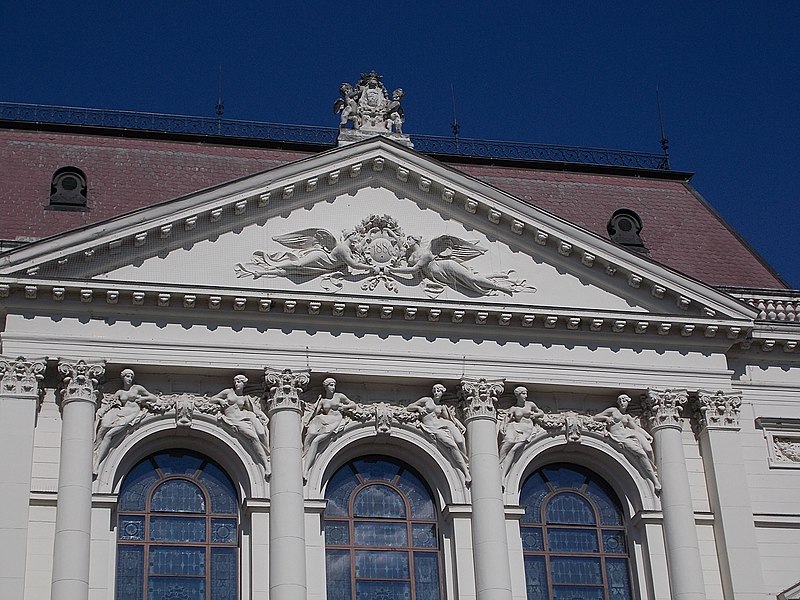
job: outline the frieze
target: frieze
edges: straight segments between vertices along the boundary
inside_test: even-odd
[[[759,417],[756,421],[756,426],[762,429],[766,440],[768,461],[770,468],[785,469],[800,469],[800,419],[792,418],[781,418]]]
[[[341,290],[345,277],[360,282],[361,290],[373,292],[378,287],[397,294],[400,286],[422,286],[426,296],[436,298],[449,288],[476,297],[504,294],[510,296],[522,292],[535,293],[535,288],[514,277],[513,271],[484,274],[472,269],[467,263],[489,251],[476,242],[449,235],[441,235],[425,241],[420,235],[406,235],[395,218],[388,215],[369,215],[350,230],[344,230],[339,238],[324,228],[309,228],[275,236],[271,239],[289,250],[272,252],[256,251],[249,262],[235,264],[234,269],[237,277],[254,279],[283,277],[298,281],[319,278],[322,290],[335,292]]]

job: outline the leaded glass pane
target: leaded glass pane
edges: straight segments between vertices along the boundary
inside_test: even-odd
[[[159,517],[153,516],[150,520],[150,537],[151,541],[185,542],[206,542],[206,519],[203,517],[197,518],[175,517]]]
[[[603,543],[605,552],[615,554],[627,554],[626,541],[625,535],[623,531],[603,531]]]
[[[438,553],[430,552],[414,552],[414,570],[416,598],[422,600],[438,600],[440,587],[439,582],[438,559]]]
[[[405,518],[405,503],[399,493],[385,485],[371,485],[362,489],[358,494],[354,503],[353,515],[360,517],[375,517],[398,518]]]
[[[604,592],[602,588],[592,587],[568,586],[554,586],[553,591],[553,600],[604,600]]]
[[[218,514],[236,514],[238,511],[238,497],[232,481],[218,466],[209,461],[205,466],[198,480],[207,488],[210,499],[211,507],[211,512]]]
[[[359,484],[358,480],[350,468],[347,466],[338,470],[331,479],[327,487],[326,492],[327,505],[324,513],[329,516],[347,516],[349,513],[349,500],[353,491]]]
[[[120,517],[118,529],[118,539],[123,540],[144,540],[144,516],[125,516]]]
[[[351,582],[351,564],[349,551],[342,551],[328,550],[326,553],[326,576],[327,596],[328,600],[350,600],[352,597]]]
[[[144,568],[144,547],[139,545],[126,545],[120,544],[117,549],[116,590],[116,600],[142,600],[143,596]]]
[[[540,551],[544,550],[543,534],[541,528],[527,527],[522,527],[521,531],[523,550]]]
[[[150,577],[148,580],[148,600],[205,600],[205,579],[201,578],[171,577]]]
[[[150,460],[144,460],[136,465],[126,476],[121,487],[119,502],[119,511],[144,511],[146,499],[148,493],[151,487],[158,479],[158,475],[153,468]]]
[[[434,503],[431,493],[426,485],[415,475],[407,469],[404,469],[396,484],[406,496],[409,502],[413,519],[433,520],[436,516]]]
[[[623,521],[623,514],[619,503],[616,497],[611,490],[597,482],[591,480],[584,493],[593,500],[599,509],[600,516],[600,520],[603,525],[622,525]]]
[[[387,458],[370,458],[368,459],[358,459],[353,462],[355,468],[361,478],[366,481],[376,480],[391,481],[396,477],[400,470],[401,466],[398,462]]]
[[[325,521],[325,536],[326,544],[333,545],[345,545],[349,544],[349,523],[345,521]]]
[[[546,523],[595,525],[594,513],[590,505],[584,498],[577,494],[568,492],[558,494],[551,499],[547,506],[546,513]]]
[[[177,480],[170,480],[162,484],[156,489],[151,498],[151,510],[164,512],[205,513],[205,500],[202,492],[198,486],[186,480],[179,479]]]
[[[548,600],[549,598],[545,559],[544,557],[532,556],[524,556],[524,563],[526,583],[527,600]]]
[[[212,537],[212,543],[230,544],[234,544],[238,542],[237,527],[236,519],[224,518],[213,518],[211,521]]]
[[[610,558],[606,560],[606,570],[609,592],[609,598],[612,600],[631,600],[632,596],[627,559],[619,558]]]
[[[407,526],[406,522],[398,523],[365,522],[354,522],[354,532],[355,544],[361,546],[390,547],[408,547],[408,542]]]
[[[356,584],[356,596],[358,600],[410,600],[411,596],[410,582],[392,581],[358,581]]]
[[[576,529],[548,528],[547,532],[548,540],[548,549],[552,552],[595,553],[599,552],[597,529]]]
[[[438,546],[436,534],[436,526],[433,524],[414,524],[412,529],[413,543],[414,547],[429,548],[434,548]]]
[[[542,470],[547,481],[552,485],[554,489],[573,489],[578,490],[583,486],[587,478],[587,474],[584,470],[574,466],[568,465],[553,465]]]
[[[211,548],[211,598],[214,600],[236,600],[237,596],[237,552],[236,548]]]
[[[558,557],[551,557],[550,564],[552,580],[554,584],[587,584],[602,585],[602,578],[600,558]]]
[[[390,579],[409,579],[409,558],[407,552],[385,551],[361,551],[357,550],[355,553],[355,574],[356,578]]]
[[[153,458],[165,477],[172,475],[182,475],[191,476],[195,474],[202,464],[204,459],[197,454],[185,452],[179,453],[163,453],[155,455]]]
[[[521,504],[525,506],[525,514],[522,519],[522,523],[541,523],[541,505],[549,490],[541,475],[537,472],[527,479],[523,487],[520,498]]]
[[[205,576],[205,548],[201,548],[182,546],[151,546],[149,556],[149,574],[156,575],[197,576]]]

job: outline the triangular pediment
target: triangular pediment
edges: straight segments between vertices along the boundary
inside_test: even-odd
[[[752,318],[751,311],[730,297],[621,248],[600,237],[422,155],[379,137],[245,178],[45,240],[0,257],[0,275],[21,283],[125,289],[163,289],[264,297],[277,296],[336,302],[336,298],[375,303],[441,303],[499,311],[610,315],[635,319],[649,315],[731,320]]]

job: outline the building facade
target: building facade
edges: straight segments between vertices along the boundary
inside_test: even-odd
[[[4,123],[2,160],[13,169],[16,186],[4,200],[6,253],[0,254],[2,464],[2,580],[8,598],[75,600],[110,598],[328,600],[742,599],[797,598],[800,578],[800,429],[799,293],[787,288],[690,188],[686,174],[559,165],[442,161],[408,147],[398,98],[368,76],[342,91],[343,145],[322,151],[231,146]],[[51,195],[29,192],[45,172]]]

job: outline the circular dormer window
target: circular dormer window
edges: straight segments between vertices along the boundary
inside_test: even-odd
[[[49,208],[63,210],[86,210],[87,202],[87,186],[85,174],[79,169],[75,167],[63,167],[55,172],[51,181]]]

